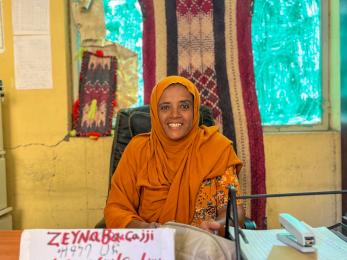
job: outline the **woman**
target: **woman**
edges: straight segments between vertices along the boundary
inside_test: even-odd
[[[193,225],[212,232],[222,229],[222,224],[225,219],[225,211],[227,200],[227,189],[228,185],[234,185],[239,193],[239,184],[236,176],[241,167],[241,162],[237,157],[231,145],[231,141],[218,132],[218,127],[199,126],[199,115],[200,99],[198,90],[191,81],[179,76],[169,76],[160,81],[152,91],[150,104],[152,129],[150,133],[142,134],[132,138],[124,152],[113,177],[110,191],[104,212],[107,228],[152,228],[169,221],[173,221]],[[240,214],[239,218],[243,221],[243,207],[238,203],[238,207]]]

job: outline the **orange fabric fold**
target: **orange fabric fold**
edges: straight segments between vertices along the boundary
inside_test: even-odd
[[[176,76],[170,76],[165,78],[156,85],[152,92],[150,104],[152,129],[150,133],[139,135],[133,138],[126,149],[112,179],[112,183],[106,207],[104,213],[107,227],[124,227],[133,219],[163,223],[173,220],[177,222],[190,224],[193,219],[196,199],[203,180],[223,175],[229,167],[234,166],[239,170],[242,166],[233,149],[231,141],[218,132],[218,127],[199,126],[199,116],[200,98],[198,90],[192,82],[182,77]],[[187,136],[177,141],[173,141],[166,136],[158,117],[158,102],[164,90],[173,83],[178,83],[186,87],[193,96],[194,100],[194,116],[193,127]]]

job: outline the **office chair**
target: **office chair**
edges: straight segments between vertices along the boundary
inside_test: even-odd
[[[148,105],[137,107],[120,109],[117,114],[116,123],[112,147],[111,153],[109,175],[109,185],[108,190],[110,190],[112,177],[124,151],[131,138],[141,133],[149,132],[151,128],[150,113],[150,109]],[[211,109],[207,106],[201,105],[200,108],[200,114],[199,125],[213,126],[215,124]],[[106,228],[105,220],[101,219],[95,226],[95,228]],[[251,229],[255,229],[254,222],[246,218],[245,221],[246,225]]]

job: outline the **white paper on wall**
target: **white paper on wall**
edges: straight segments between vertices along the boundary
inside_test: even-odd
[[[46,35],[28,35],[24,36],[14,36],[14,51],[15,73],[15,83],[16,89],[49,89],[53,87],[52,78],[51,49],[50,36]]]
[[[50,34],[50,19],[49,0],[12,0],[12,9],[13,31],[13,35],[34,34]]]

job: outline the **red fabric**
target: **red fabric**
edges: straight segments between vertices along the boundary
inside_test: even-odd
[[[144,21],[143,24],[143,67],[144,89],[144,103],[147,104],[149,103],[152,89],[156,82],[156,55],[155,32],[154,9],[153,0],[141,0]]]
[[[179,0],[181,1],[176,1],[177,3],[177,12],[181,14],[181,15],[185,15],[188,13],[190,13],[195,16],[202,12],[207,14],[211,12],[213,9],[213,5],[211,0],[194,0],[196,1],[191,0],[187,1],[188,0]]]
[[[72,112],[72,119],[73,125],[76,125],[77,123],[77,121],[79,113],[80,100],[78,99],[74,102]]]
[[[252,176],[251,191],[252,194],[266,194],[265,165],[265,157],[264,153],[262,129],[261,122],[256,93],[255,86],[251,37],[251,16],[252,0],[237,0],[237,33],[239,60],[239,67],[246,115],[248,124],[249,143],[251,162],[251,178]],[[251,217],[256,223],[259,229],[265,229],[266,203],[266,199],[257,199],[251,201]]]

